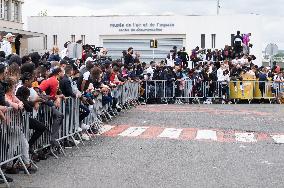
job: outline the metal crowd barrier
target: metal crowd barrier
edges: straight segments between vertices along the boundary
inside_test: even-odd
[[[43,123],[47,129],[39,139],[35,142],[34,150],[39,150],[50,146],[52,126],[53,124],[53,117],[52,108],[44,104],[40,106],[39,110],[32,113],[20,113],[10,108],[5,115],[8,121],[0,121],[0,167],[14,160],[19,160],[22,164],[27,174],[29,174],[28,170],[26,169],[22,159],[23,153],[22,155],[23,136],[29,139],[33,132],[33,131],[29,129],[29,117],[34,118]],[[61,148],[63,154],[65,155],[64,151],[60,143],[61,140],[71,138],[75,142],[74,136],[77,135],[81,139],[79,130],[80,124],[79,120],[80,108],[80,99],[67,98],[62,104],[59,110],[64,116],[63,123],[59,131],[57,140]],[[116,88],[112,93],[112,97],[115,97],[122,106],[133,100],[138,100],[139,94],[139,83],[135,82],[128,82],[123,85]],[[88,117],[84,119],[84,123],[100,130],[102,122],[99,117],[101,115],[108,110],[110,104],[103,106],[102,103],[102,95],[99,95],[94,101],[94,105],[89,106],[90,113]],[[9,188],[9,185],[5,178],[3,171],[0,169],[0,177],[2,177]],[[52,154],[57,158],[58,158],[53,152]]]
[[[60,109],[58,109],[64,116],[63,122],[63,126],[59,130],[57,142],[59,143],[62,140],[70,137],[74,142],[74,136],[77,135],[81,138],[78,130],[79,126],[79,109],[80,101],[79,99],[71,98],[67,98],[66,100],[62,102]],[[53,119],[52,108],[48,106],[43,104],[44,105],[41,105],[38,111],[34,111],[33,113],[28,113],[28,116],[36,119],[44,124],[47,129],[43,134],[36,142],[33,149],[36,151],[43,149],[50,146],[52,126],[53,124]],[[27,138],[30,138],[33,133],[33,131],[29,129],[29,124],[25,124],[25,133]],[[61,148],[63,154],[65,155],[63,148]],[[57,157],[53,152],[53,154],[57,159]]]
[[[145,88],[146,94],[146,102],[150,99],[183,99],[187,102],[189,102],[189,99],[195,99],[198,103],[202,99],[221,99],[223,95],[222,84],[221,82],[200,82],[191,80],[171,81],[160,80],[157,80],[153,81],[147,81],[146,84]]]
[[[259,81],[251,81],[247,80],[241,81],[230,81],[229,83],[223,82],[208,82],[189,80],[174,81],[158,80],[151,81],[146,81],[145,86],[145,90],[146,92],[145,97],[146,102],[152,99],[159,99],[163,100],[176,99],[182,99],[186,102],[194,100],[200,104],[200,100],[218,100],[222,99],[233,100],[236,102],[240,100],[247,100],[250,104],[252,100],[258,100],[262,99],[267,100],[271,103],[278,97],[281,92],[284,93],[284,83],[276,83],[272,81],[267,81],[263,82]]]
[[[137,100],[138,100],[139,96],[139,82],[126,82],[125,84],[120,87],[118,87],[118,93],[121,94],[118,98],[119,103],[123,106],[130,102],[130,101]]]
[[[14,109],[9,108],[7,112],[5,113],[6,119],[6,121],[1,121],[0,124],[0,141],[1,145],[0,152],[0,175],[4,181],[7,186],[9,187],[9,185],[6,179],[2,170],[2,166],[15,160],[17,160],[21,163],[24,168],[26,173],[29,175],[29,173],[22,159],[22,148],[24,143],[23,138],[24,138],[23,134],[23,129],[26,124],[28,124],[28,118],[18,111],[12,110]]]

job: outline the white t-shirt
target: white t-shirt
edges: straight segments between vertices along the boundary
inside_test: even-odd
[[[11,53],[12,55],[12,48],[11,43],[7,41],[3,41],[1,46],[1,50],[0,51],[4,51],[5,53],[5,55],[6,57],[10,55]]]
[[[35,102],[38,97],[38,95],[37,92],[33,89],[35,88],[29,88],[30,92],[30,101],[34,102],[34,100]]]
[[[61,57],[62,59],[66,57],[68,57],[68,48],[64,48],[61,52]]]
[[[219,77],[220,79],[223,75],[224,70],[221,68],[220,67],[217,71],[217,76],[219,81]]]
[[[236,65],[238,62],[238,60],[237,59],[233,59],[232,62],[232,64]]]
[[[88,71],[84,73],[83,76],[83,80],[85,80],[85,81],[89,80],[90,72],[91,71]]]
[[[146,72],[147,70],[147,74],[151,74],[150,80],[152,80],[153,75],[154,73],[154,69],[150,66],[151,67],[147,68]]]
[[[225,82],[226,81],[227,82],[231,81],[230,80],[229,74],[225,75],[220,75],[222,76],[218,77],[218,81]]]

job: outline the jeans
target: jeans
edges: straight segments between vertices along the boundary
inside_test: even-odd
[[[22,143],[21,147],[22,155],[23,162],[26,164],[30,164],[29,149],[29,145],[27,140],[24,134],[22,132],[20,139],[21,143]]]

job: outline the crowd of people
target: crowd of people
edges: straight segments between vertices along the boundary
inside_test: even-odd
[[[275,82],[272,88],[272,92],[276,93],[276,88],[281,90],[281,85],[284,81],[283,74],[283,70],[275,61],[272,67],[257,66],[255,62],[256,58],[253,54],[249,54],[253,46],[250,42],[251,33],[241,35],[239,30],[234,39],[233,46],[226,45],[223,49],[201,49],[198,47],[192,50],[189,56],[185,48],[178,50],[175,45],[165,60],[159,63],[151,62],[146,75],[145,80],[162,80],[167,81],[167,87],[173,88],[172,81],[177,85],[174,97],[187,97],[182,95],[182,91],[184,90],[184,80],[191,80],[197,84],[193,86],[194,94],[199,95],[198,91],[201,89],[201,83],[206,83],[209,91],[207,91],[204,97],[205,104],[207,98],[213,97],[215,91],[220,95],[221,93],[224,102],[231,102],[228,100],[229,90],[229,85],[230,81],[237,82],[237,81],[241,82],[240,88],[237,88],[237,84],[235,84],[235,93],[239,90],[244,90],[242,83],[245,76],[250,78],[252,80],[256,80],[260,81],[259,88],[264,98],[266,88],[265,84],[266,80]],[[191,62],[191,67],[188,66]]]
[[[137,74],[126,69],[122,69],[122,61],[112,61],[107,55],[107,49],[93,49],[90,45],[83,46],[82,54],[80,59],[72,59],[68,57],[68,42],[64,45],[64,49],[61,52],[58,47],[53,47],[50,53],[45,53],[43,56],[36,52],[21,57],[12,53],[11,42],[14,36],[7,33],[5,42],[1,43],[0,58],[0,118],[3,122],[8,121],[6,114],[9,108],[19,112],[24,111],[34,113],[28,118],[30,128],[33,134],[28,138],[23,133],[21,137],[23,160],[29,172],[33,173],[37,170],[31,161],[38,161],[47,159],[47,152],[38,153],[33,150],[35,143],[46,131],[50,131],[50,150],[59,152],[58,134],[63,124],[64,115],[59,109],[63,101],[69,98],[75,98],[80,101],[80,115],[79,113],[80,128],[83,132],[88,131],[92,133],[96,133],[100,131],[83,123],[84,119],[90,115],[90,108],[94,105],[96,98],[100,95],[102,98],[102,105],[108,107],[107,112],[100,117],[103,121],[119,114],[122,109],[126,107],[119,103],[118,99],[114,92],[116,87],[122,85],[128,81],[138,81]],[[40,121],[41,118],[35,118],[38,115],[39,109],[43,106],[51,109],[53,121],[52,121],[51,131],[45,126],[44,121]],[[5,167],[5,174],[16,174],[26,169],[22,166],[14,163]],[[0,138],[2,150],[7,151],[9,147],[6,143],[0,126]],[[90,140],[89,135],[82,133],[82,140]],[[68,140],[64,140],[64,146],[75,145]],[[8,176],[7,181],[13,181]],[[4,182],[0,176],[0,182]]]
[[[250,50],[253,46],[250,42],[250,34],[241,35],[238,31],[234,41],[234,46],[225,46],[224,49],[217,50],[207,50],[197,47],[188,54],[185,48],[179,50],[174,46],[164,61],[158,62],[151,61],[149,65],[140,61],[140,54],[130,47],[128,50],[123,52],[123,58],[118,60],[112,60],[108,55],[107,49],[101,48],[94,48],[89,45],[82,46],[82,53],[81,58],[75,59],[69,57],[69,53],[68,46],[71,42],[66,42],[62,51],[57,47],[53,48],[50,53],[45,53],[43,56],[36,52],[21,57],[12,53],[11,43],[14,36],[7,33],[5,42],[1,43],[0,58],[0,117],[4,122],[6,118],[7,107],[11,107],[17,111],[25,110],[29,112],[37,111],[41,105],[48,106],[52,111],[54,121],[53,122],[51,136],[51,147],[58,147],[57,137],[64,118],[63,114],[58,110],[62,101],[69,97],[76,98],[81,100],[80,111],[80,123],[82,130],[87,130],[91,128],[83,124],[83,120],[90,114],[89,106],[94,105],[94,100],[100,93],[102,96],[102,101],[103,105],[109,105],[108,114],[112,116],[120,112],[123,107],[113,93],[113,89],[127,82],[141,82],[141,100],[145,99],[145,83],[157,80],[163,80],[167,81],[167,86],[172,88],[172,83],[177,83],[176,96],[181,96],[184,81],[188,79],[198,82],[206,82],[210,83],[210,88],[214,89],[214,82],[221,83],[224,94],[228,95],[228,85],[229,81],[242,81],[242,75],[247,73],[262,81],[266,81],[270,79],[279,82],[283,82],[284,80],[280,67],[276,64],[270,69],[266,67],[259,67],[254,64],[256,57],[250,54]],[[43,123],[31,116],[29,120],[30,127],[34,132],[31,138],[22,137],[23,143],[27,143],[23,149],[24,156],[23,158],[27,168],[31,173],[36,171],[31,162],[31,159],[37,161],[48,158],[44,155],[39,155],[32,149],[35,143],[47,129]],[[6,173],[17,173],[24,168],[20,166],[12,166],[12,168],[7,168]],[[85,134],[81,136],[88,141],[88,135]],[[192,67],[189,66],[191,62]]]

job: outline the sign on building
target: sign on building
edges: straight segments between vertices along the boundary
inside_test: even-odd
[[[150,40],[150,48],[158,48],[158,41],[154,39],[152,40]]]

